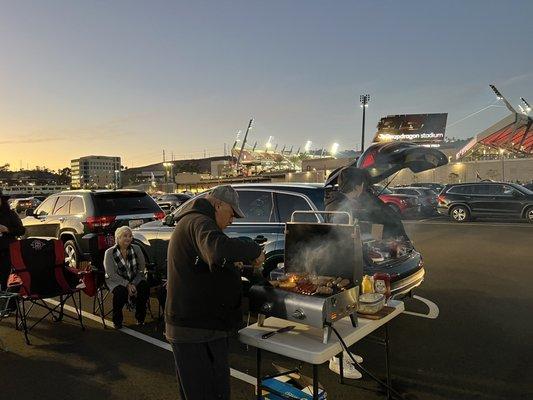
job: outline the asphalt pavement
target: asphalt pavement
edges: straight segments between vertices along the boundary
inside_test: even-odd
[[[406,300],[406,308],[413,313],[399,316],[390,324],[393,385],[409,399],[533,399],[533,319],[532,262],[533,224],[487,221],[459,224],[438,218],[421,221],[406,221],[406,229],[424,258],[427,273],[425,281],[415,293],[419,298]],[[31,346],[26,345],[22,334],[14,330],[14,318],[9,318],[0,322],[0,338],[9,351],[0,353],[0,398],[41,399],[177,399],[172,356],[162,337],[162,325],[155,320],[140,328],[135,326],[132,316],[126,312],[125,330],[104,329],[96,317],[85,318],[86,330],[67,320],[59,323],[45,321],[30,334]],[[249,383],[255,375],[255,352],[234,340],[231,345],[231,365],[237,378],[232,378],[232,399],[252,399],[254,387]],[[320,380],[331,399],[384,399],[383,391],[367,378],[340,385],[337,377],[324,365],[319,368]],[[363,356],[366,367],[384,377],[384,354],[382,348],[373,343],[363,342],[357,345],[357,353]],[[268,353],[264,360],[264,368],[272,361],[289,368],[298,364],[294,361]],[[89,312],[92,307],[92,299],[84,298],[84,309]],[[304,365],[304,373],[311,374],[310,369]],[[154,300],[152,306],[155,315],[157,307]]]

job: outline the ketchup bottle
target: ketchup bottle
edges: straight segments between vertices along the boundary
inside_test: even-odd
[[[373,276],[374,284],[374,288],[376,293],[380,293],[384,295],[388,301],[391,295],[390,282],[390,275],[387,273],[375,273]]]

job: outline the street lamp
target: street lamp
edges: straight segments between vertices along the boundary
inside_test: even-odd
[[[120,170],[114,170],[115,182],[115,189],[118,189],[119,185]]]
[[[366,94],[362,95],[360,95],[360,100],[361,106],[363,110],[362,126],[361,145],[361,154],[364,150],[365,132],[365,123],[366,109],[370,100],[370,95]]]
[[[501,156],[502,168],[502,181],[505,181],[505,173],[504,156],[505,150],[501,148],[499,150]]]
[[[338,143],[333,143],[332,148],[331,146],[331,150],[330,152],[333,157],[336,155],[338,151],[339,145]]]
[[[170,172],[170,176],[172,176],[172,172],[173,163],[169,162],[164,162],[163,165],[165,168],[165,183],[168,183],[168,176]]]

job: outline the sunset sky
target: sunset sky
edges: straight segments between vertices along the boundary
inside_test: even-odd
[[[367,140],[373,136],[378,119],[388,114],[449,112],[447,135],[464,138],[476,134],[508,113],[503,107],[491,107],[460,123],[453,123],[495,102],[495,97],[487,85],[493,83],[516,105],[521,95],[533,103],[532,1],[313,1],[309,0],[233,1],[24,1],[2,2],[0,23],[0,164],[11,163],[11,168],[45,166],[55,169],[70,165],[70,159],[89,154],[118,155],[128,167],[161,161],[163,148],[177,159],[222,154],[224,143],[232,145],[237,130],[244,130],[251,115],[257,120],[250,141],[262,144],[272,135],[275,144],[299,147],[311,139],[315,148],[340,143],[341,150],[360,147],[361,117],[359,94],[370,93],[371,101],[367,116]]]

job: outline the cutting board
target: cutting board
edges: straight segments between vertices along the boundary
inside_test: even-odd
[[[395,308],[394,307],[384,306],[381,310],[374,314],[367,314],[357,313],[358,317],[373,320],[377,320],[381,319],[385,317],[395,310]]]

